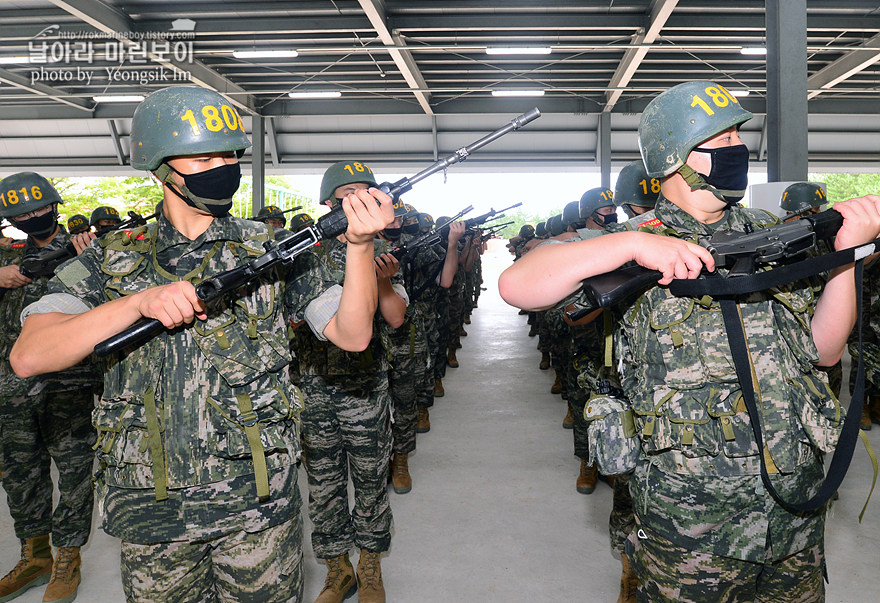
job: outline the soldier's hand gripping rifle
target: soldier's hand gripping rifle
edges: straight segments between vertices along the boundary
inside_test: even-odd
[[[61,264],[77,255],[76,249],[72,242],[68,242],[60,249],[24,258],[19,268],[20,273],[29,278],[51,277]],[[96,239],[114,231],[136,228],[144,225],[150,220],[156,217],[156,213],[143,217],[133,211],[128,211],[129,219],[114,225],[109,225],[99,228],[95,233]]]
[[[733,295],[762,290],[806,277],[797,269],[800,262],[765,272],[755,273],[759,266],[773,262],[796,259],[816,246],[818,241],[833,237],[844,223],[840,212],[830,209],[795,221],[745,232],[734,231],[728,229],[716,231],[711,237],[700,238],[697,242],[711,252],[717,268],[730,269],[725,278],[674,279],[670,285],[670,291],[676,295]],[[577,320],[596,308],[608,308],[633,297],[654,285],[662,276],[661,272],[640,266],[630,266],[583,280],[583,288],[588,304],[574,313],[569,313],[569,318]],[[841,254],[848,250],[851,258],[860,247],[835,252]],[[841,255],[841,265],[849,262]]]
[[[441,240],[443,229],[447,227],[453,222],[462,217],[473,209],[472,205],[468,207],[442,223],[437,225],[432,229],[422,234],[400,247],[393,248],[390,252],[398,261],[403,262],[410,258],[418,249],[435,244]]]
[[[306,227],[280,241],[267,241],[264,245],[266,253],[240,266],[220,273],[203,281],[196,286],[196,293],[200,300],[209,303],[244,286],[279,266],[292,264],[295,258],[322,240],[339,236],[348,229],[348,220],[340,206],[318,219],[315,224]],[[404,178],[394,183],[384,183],[377,187],[394,199],[410,190],[412,186],[427,177],[454,164],[465,160],[473,152],[509,132],[520,128],[540,116],[539,110],[536,108],[514,119],[510,123],[469,145],[458,150],[447,158],[438,161],[410,178]],[[95,355],[106,356],[132,345],[138,345],[166,329],[159,320],[143,317],[127,329],[95,346]]]

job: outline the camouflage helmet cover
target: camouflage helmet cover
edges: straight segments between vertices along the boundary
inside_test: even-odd
[[[621,169],[615,187],[613,199],[615,206],[622,207],[633,205],[647,207],[654,207],[659,196],[661,183],[659,179],[648,177],[643,161],[639,159],[628,164]]]
[[[374,187],[378,185],[372,170],[366,163],[354,161],[340,161],[328,167],[323,176],[320,189],[319,202],[324,205],[332,198],[336,189],[341,186],[356,183],[364,183]],[[402,202],[400,202],[402,213],[398,214],[396,206],[394,215],[403,215],[404,211]]]
[[[709,81],[692,81],[679,84],[663,92],[651,101],[641,115],[639,127],[639,145],[647,173],[651,177],[661,178],[673,173],[684,165],[692,149],[713,136],[729,128],[740,125],[754,116],[742,108],[737,99],[720,84]]]
[[[122,221],[118,211],[114,208],[109,206],[99,206],[93,210],[90,216],[89,223],[90,226],[95,226],[101,220],[112,220],[118,223]]]
[[[613,193],[610,189],[603,187],[596,187],[586,191],[581,197],[578,203],[579,213],[580,219],[584,220],[590,217],[600,208],[605,207],[614,206]]]
[[[819,184],[811,182],[798,182],[788,186],[783,193],[780,204],[781,209],[790,213],[798,213],[813,208],[822,206],[827,202],[827,198],[822,186]]]
[[[197,86],[172,86],[149,94],[137,107],[132,118],[131,137],[131,164],[135,169],[153,171],[168,157],[186,155],[197,155],[206,153],[236,151],[239,157],[251,145],[238,112],[224,97],[215,91]]]
[[[52,184],[45,177],[33,172],[20,172],[1,179],[0,184],[0,216],[9,218],[35,210],[54,203],[64,203]]]

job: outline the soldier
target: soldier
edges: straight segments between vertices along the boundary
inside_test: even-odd
[[[282,210],[278,207],[273,205],[264,207],[258,212],[257,218],[275,229],[283,229],[286,225],[286,218]]]
[[[391,449],[391,402],[388,386],[388,327],[397,328],[403,323],[408,299],[399,277],[397,260],[387,252],[387,244],[377,241],[374,278],[378,292],[378,306],[374,320],[374,335],[366,349],[356,354],[322,341],[309,332],[297,331],[295,342],[299,362],[300,386],[310,401],[302,414],[304,455],[309,487],[309,515],[314,525],[311,538],[316,557],[327,560],[326,582],[315,603],[340,602],[357,589],[360,602],[378,603],[386,601],[379,557],[390,548],[392,518],[387,489],[388,472]],[[325,170],[320,189],[320,202],[334,208],[347,196],[376,186],[375,178],[367,163],[341,160]],[[320,258],[329,268],[336,283],[342,284],[350,279],[344,259],[349,245],[341,238],[322,241],[318,251]],[[356,546],[360,549],[357,577],[349,559],[349,551]],[[350,510],[348,490],[349,472],[354,486],[354,508]],[[400,229],[399,215],[383,230]],[[402,204],[395,203],[395,211],[401,214]]]
[[[747,414],[741,406],[741,392],[750,386],[740,382],[733,365],[727,331],[718,301],[673,297],[663,285],[716,268],[712,255],[704,248],[688,241],[720,227],[743,231],[778,222],[772,214],[735,205],[746,192],[749,155],[739,136],[738,126],[752,117],[721,85],[704,80],[677,85],[651,101],[640,118],[640,146],[649,177],[661,178],[661,194],[654,211],[634,219],[649,232],[634,230],[535,249],[503,273],[498,286],[507,302],[530,308],[549,307],[579,290],[582,279],[612,270],[630,261],[663,273],[659,283],[625,306],[615,343],[621,363],[621,380],[634,416],[638,438],[625,438],[635,469],[630,482],[637,525],[626,546],[638,578],[639,600],[672,601],[784,600],[806,602],[824,600],[824,510],[794,513],[767,492],[760,475],[763,458],[773,475],[772,482],[789,498],[814,492],[823,475],[823,453],[833,450],[841,423],[833,417],[836,405],[821,374],[812,367],[832,365],[839,359],[855,320],[855,291],[852,265],[834,270],[815,305],[812,279],[736,300],[755,376],[766,447],[759,451]],[[844,218],[834,248],[843,249],[872,240],[880,233],[880,196],[869,196],[834,205]],[[553,272],[541,269],[548,262],[556,267]]]
[[[297,232],[310,225],[314,224],[314,221],[310,215],[306,213],[301,213],[294,215],[291,219],[291,229],[293,232]]]
[[[29,237],[0,252],[0,285],[4,294],[0,303],[3,319],[0,325],[0,465],[6,469],[3,481],[16,535],[21,541],[21,560],[0,582],[0,600],[10,600],[32,587],[49,582],[43,601],[71,601],[75,598],[80,579],[80,549],[89,539],[93,502],[91,480],[95,436],[90,421],[98,375],[87,362],[57,373],[25,379],[16,378],[9,363],[10,350],[21,330],[19,317],[23,308],[41,297],[47,291],[48,277],[29,279],[21,274],[17,265],[25,256],[61,250],[71,238],[58,222],[57,204],[63,202],[53,186],[41,175],[29,171],[12,175],[0,181],[0,214]],[[54,461],[59,473],[59,503],[53,511],[53,485],[50,472],[50,461]],[[56,550],[54,564],[49,543],[50,535]],[[71,339],[69,329],[61,337]]]
[[[73,236],[81,233],[86,232],[91,228],[88,219],[83,215],[79,214],[75,214],[69,218],[67,222],[67,229],[70,235]]]
[[[266,225],[228,215],[240,180],[239,157],[250,144],[236,111],[221,94],[196,86],[176,86],[151,93],[135,110],[131,129],[132,167],[150,172],[164,185],[163,213],[157,221],[129,232],[115,231],[63,266],[50,283],[49,294],[25,309],[23,330],[12,353],[12,367],[23,377],[60,370],[90,355],[95,345],[145,317],[157,319],[168,329],[142,345],[129,347],[108,359],[102,399],[92,418],[98,431],[97,453],[100,465],[95,479],[106,533],[121,539],[122,583],[129,602],[216,600],[302,601],[302,528],[299,491],[296,484],[299,437],[296,420],[303,400],[285,374],[291,357],[284,327],[288,319],[305,320],[316,334],[350,350],[364,349],[370,339],[377,295],[373,248],[373,236],[391,220],[391,199],[375,189],[349,195],[341,202],[348,218],[347,278],[341,289],[311,251],[298,256],[290,269],[263,276],[208,307],[197,297],[193,283],[251,260],[271,235]]]
[[[114,227],[120,223],[121,219],[118,212],[115,208],[108,206],[99,206],[93,210],[89,220],[89,225],[97,231]]]
[[[661,183],[659,179],[648,177],[643,160],[639,159],[628,164],[621,169],[616,182],[613,200],[616,207],[621,207],[630,219],[654,208],[660,192]]]
[[[433,356],[434,376],[434,397],[442,397],[446,394],[441,381],[445,377],[448,361],[448,353],[450,341],[450,300],[452,296],[450,290],[453,286],[459,267],[459,243],[464,234],[464,228],[457,226],[453,223],[443,229],[442,236],[445,243],[444,259],[440,279],[440,283],[434,303],[437,332],[437,341]],[[420,406],[417,433],[427,433],[430,429],[429,408]],[[437,220],[438,224],[448,223],[450,217],[442,216]]]

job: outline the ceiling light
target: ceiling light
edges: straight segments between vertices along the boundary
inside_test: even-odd
[[[545,92],[544,90],[492,90],[492,96],[501,97],[536,97],[543,96]]]
[[[313,91],[309,92],[305,91],[303,92],[291,92],[287,94],[291,98],[306,99],[333,98],[337,98],[341,97],[341,91]]]
[[[7,56],[5,57],[0,57],[0,64],[29,64],[31,61],[30,57],[24,56]]]
[[[143,101],[145,97],[142,95],[107,95],[105,96],[94,96],[93,101],[97,103],[129,102],[138,102]]]
[[[735,97],[744,97],[749,96],[750,92],[749,90],[729,90],[731,94]]]
[[[551,53],[551,47],[486,47],[486,53],[490,55],[500,55],[523,54],[536,54],[545,55]]]
[[[259,58],[289,58],[298,56],[298,52],[295,50],[250,50],[248,51],[240,50],[233,51],[233,56],[240,59]]]
[[[742,55],[766,55],[767,51],[765,47],[744,47],[739,50]]]

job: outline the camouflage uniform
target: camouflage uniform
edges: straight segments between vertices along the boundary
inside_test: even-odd
[[[388,386],[388,336],[381,337],[385,324],[377,310],[373,338],[368,349],[359,353],[347,352],[328,342],[320,341],[311,332],[298,330],[295,343],[300,373],[300,385],[309,402],[302,414],[304,455],[309,484],[309,513],[314,526],[311,537],[314,551],[318,558],[327,559],[343,555],[355,546],[374,552],[388,551],[391,538],[392,514],[387,495],[387,479],[391,448],[391,403]],[[317,251],[336,282],[341,284],[344,278],[346,245],[337,239],[322,241]],[[349,510],[348,484],[349,469],[354,486],[354,508]],[[386,248],[377,245],[376,254],[382,253]]]
[[[759,457],[733,364],[718,302],[673,297],[665,287],[653,287],[625,310],[616,339],[618,357],[622,358],[622,383],[634,411],[642,450],[630,485],[637,522],[627,547],[639,577],[640,598],[655,601],[760,600],[785,588],[789,601],[822,601],[824,509],[811,513],[791,514],[766,492],[761,481]],[[840,427],[839,404],[813,365],[818,355],[808,327],[817,290],[813,284],[801,282],[749,296],[739,302],[754,368],[771,478],[783,497],[801,500],[815,490],[823,473],[822,454],[833,449]],[[630,221],[669,236],[688,237],[711,233],[713,227],[702,224],[661,197],[655,210]],[[771,215],[734,206],[718,226],[742,230],[747,222],[758,226],[776,221]],[[719,595],[717,581],[742,587]]]
[[[2,289],[0,337],[0,466],[5,468],[3,482],[17,537],[22,540],[50,533],[55,547],[80,547],[87,542],[91,527],[93,496],[90,478],[93,466],[95,434],[90,422],[99,376],[92,364],[85,362],[61,372],[21,380],[13,372],[9,363],[10,351],[21,330],[20,312],[25,306],[37,300],[46,292],[48,279],[44,277],[18,288]],[[71,237],[59,225],[59,231],[47,246],[38,249],[31,237],[0,251],[0,264],[19,263],[24,256],[47,253],[62,249]],[[53,487],[50,471],[51,459],[59,470],[59,502],[53,513]]]
[[[209,318],[187,328],[165,331],[145,344],[107,359],[103,397],[93,415],[100,466],[96,479],[105,532],[123,540],[123,584],[130,601],[165,600],[170,576],[181,577],[172,587],[186,593],[212,592],[226,601],[247,590],[254,601],[301,601],[300,495],[296,484],[299,443],[296,416],[302,407],[300,392],[289,382],[285,368],[290,359],[285,327],[289,314],[322,332],[337,308],[340,291],[312,252],[298,256],[289,275],[265,275],[233,297],[224,298],[208,309]],[[181,280],[195,282],[264,253],[262,245],[274,232],[264,224],[229,217],[214,219],[207,231],[192,241],[181,235],[163,215],[156,222],[133,231],[111,234],[59,269],[48,290],[55,294],[40,301],[34,311],[52,311],[53,304],[79,304],[82,311],[153,286]],[[249,544],[236,554],[223,553],[225,546],[261,538],[275,546],[254,548],[259,554],[243,555]],[[246,586],[237,583],[245,576],[259,580]],[[191,563],[193,572],[179,571]],[[212,560],[204,560],[209,547]]]
[[[862,338],[864,354],[864,365],[866,384],[866,395],[877,395],[880,391],[880,260],[865,264],[863,279],[862,322]],[[848,349],[852,359],[849,383],[850,393],[852,393],[855,381],[859,353],[858,348],[858,334],[854,329],[849,342]]]

